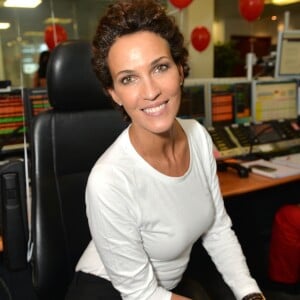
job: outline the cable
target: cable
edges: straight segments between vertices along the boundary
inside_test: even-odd
[[[252,137],[251,136],[251,129],[250,132],[250,136],[249,138],[250,142],[249,151],[247,155],[250,157],[252,154],[254,144],[256,140],[257,139],[265,132],[268,130],[274,130],[273,126],[272,126],[269,124],[260,124],[266,127],[263,128],[257,133]],[[252,125],[251,128],[252,130]]]
[[[8,287],[4,280],[0,277],[0,286],[2,286],[5,293],[5,294],[9,297],[4,299],[11,300],[13,299],[10,292]]]

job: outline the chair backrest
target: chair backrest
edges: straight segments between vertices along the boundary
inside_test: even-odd
[[[68,285],[72,278],[76,263],[90,239],[86,216],[84,195],[87,178],[94,163],[126,126],[120,113],[112,109],[110,101],[103,92],[91,66],[91,46],[87,41],[66,41],[56,47],[51,54],[47,72],[47,78],[48,94],[52,109],[42,113],[34,119],[31,131],[31,150],[32,170],[31,174],[32,194],[32,234],[33,248],[31,261],[33,274],[33,283],[40,299],[63,299]]]

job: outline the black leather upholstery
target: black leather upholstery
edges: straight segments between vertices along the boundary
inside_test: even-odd
[[[88,42],[80,41],[69,41],[60,45],[55,49],[51,55],[47,71],[47,82],[49,99],[52,106],[53,107],[58,110],[75,110],[98,109],[111,108],[111,102],[109,98],[104,95],[100,86],[99,82],[92,69],[91,62],[91,47]]]
[[[61,44],[55,48],[51,54],[47,74],[49,100],[53,108],[37,116],[33,123],[32,133],[32,229],[33,251],[32,258],[33,282],[40,299],[63,299],[67,287],[73,275],[75,265],[90,238],[85,211],[84,195],[86,182],[90,170],[97,159],[114,140],[126,126],[120,113],[111,108],[110,102],[102,91],[90,64],[91,52],[90,44],[85,41],[69,41]]]

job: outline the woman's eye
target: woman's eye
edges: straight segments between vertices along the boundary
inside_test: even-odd
[[[161,72],[166,71],[169,67],[169,65],[167,64],[161,64],[157,66],[156,69],[157,72]]]
[[[133,76],[130,75],[130,76],[123,77],[121,80],[121,83],[125,85],[130,83],[133,82],[134,78],[133,80]]]

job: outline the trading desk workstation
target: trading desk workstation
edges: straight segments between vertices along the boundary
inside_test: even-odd
[[[184,88],[182,103],[178,116],[182,118],[192,118],[197,120],[205,126],[210,134],[215,146],[215,155],[218,162],[233,159],[237,162],[253,160],[259,158],[268,159],[277,156],[300,152],[300,129],[298,117],[299,101],[299,82],[295,79],[274,79],[269,78],[260,80],[230,79],[196,80],[186,80]],[[267,281],[267,264],[268,246],[273,218],[276,211],[279,207],[287,203],[295,203],[299,202],[298,190],[300,175],[289,176],[281,178],[269,178],[249,172],[249,176],[240,176],[233,167],[225,170],[218,170],[220,185],[226,208],[233,221],[233,225],[245,253],[251,271],[260,283]],[[24,153],[26,152],[27,159],[30,163],[30,154],[27,147],[30,142],[30,137],[26,128],[30,126],[33,117],[43,111],[51,108],[47,100],[47,91],[42,89],[17,89],[9,92],[0,93],[0,132],[2,155],[2,160],[18,159],[25,160]],[[197,262],[190,266],[192,272],[197,272]],[[5,241],[0,240],[0,251],[5,249]],[[0,181],[1,196],[3,196],[3,182],[2,177]],[[5,208],[2,198],[2,213]],[[207,275],[203,280],[210,280]],[[17,108],[14,112],[11,107]]]
[[[218,175],[222,194],[224,198],[226,208],[233,222],[233,227],[240,241],[251,272],[262,286],[269,284],[268,277],[268,252],[273,220],[275,213],[282,205],[300,202],[299,193],[300,168],[296,175],[273,178],[255,174],[251,170],[247,176],[239,171],[240,164],[253,160],[262,159],[270,162],[273,158],[300,153],[299,93],[299,81],[292,78],[267,78],[258,80],[216,79],[206,82],[188,81],[185,87],[187,95],[193,95],[193,91],[198,91],[198,101],[202,98],[202,104],[190,105],[193,109],[193,114],[187,111],[188,104],[184,106],[185,110],[180,111],[181,116],[187,116],[191,115],[204,125],[210,134],[214,143],[217,162],[236,164],[234,168],[218,168]],[[193,266],[192,269],[196,272],[197,267]]]

